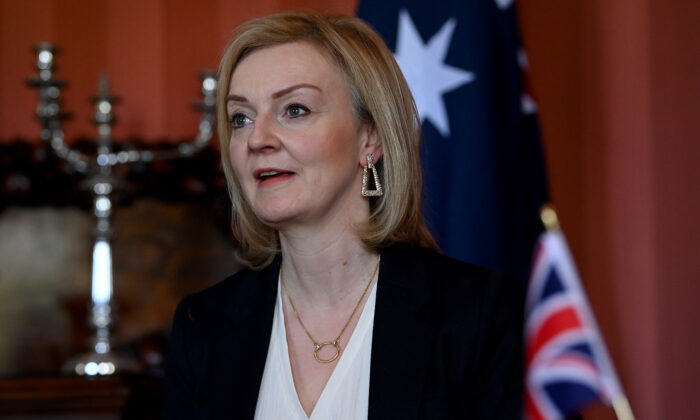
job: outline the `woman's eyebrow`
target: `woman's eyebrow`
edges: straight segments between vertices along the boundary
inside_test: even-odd
[[[304,83],[300,83],[280,90],[272,94],[271,96],[273,99],[277,99],[286,95],[296,90],[304,88],[308,88],[316,90],[322,92],[320,88],[312,84]],[[249,101],[243,96],[232,94],[227,95],[227,102],[232,101],[246,103]]]
[[[233,101],[238,102],[246,103],[248,102],[247,98],[246,98],[242,96],[231,94],[230,93],[227,97],[227,102]]]
[[[320,88],[314,85],[306,83],[301,83],[283,89],[276,92],[272,94],[272,99],[276,99],[286,95],[298,89],[305,88],[310,88],[322,92]]]

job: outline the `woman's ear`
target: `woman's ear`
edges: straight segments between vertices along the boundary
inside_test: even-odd
[[[359,160],[360,166],[367,166],[367,157],[370,153],[374,155],[374,159],[373,163],[376,164],[378,160],[382,157],[382,145],[377,132],[375,125],[371,123],[365,123],[361,129],[361,137],[362,141],[361,143]]]

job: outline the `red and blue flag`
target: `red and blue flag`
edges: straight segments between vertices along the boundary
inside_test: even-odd
[[[542,234],[536,247],[526,301],[525,356],[526,413],[529,419],[564,419],[568,416],[577,413],[585,406],[598,400],[610,405],[624,395],[582,286],[577,271],[562,233],[558,230],[551,230]]]

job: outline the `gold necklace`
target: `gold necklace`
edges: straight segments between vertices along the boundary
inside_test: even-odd
[[[314,358],[321,363],[330,363],[334,361],[339,357],[341,350],[339,339],[343,334],[365,296],[376,274],[380,262],[381,256],[379,256],[377,262],[366,286],[361,296],[345,324],[335,340],[330,341],[318,342],[314,339],[304,324],[295,306],[291,297],[288,292],[284,279],[282,267],[280,267],[280,279],[286,295],[298,321],[313,344],[314,348]],[[328,345],[335,349],[335,354],[329,359],[321,359],[318,354],[320,350]]]

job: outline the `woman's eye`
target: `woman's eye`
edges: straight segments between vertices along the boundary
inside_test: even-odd
[[[251,121],[248,117],[243,114],[236,114],[231,117],[231,124],[234,129],[243,127]]]
[[[287,115],[292,118],[296,118],[304,115],[309,113],[309,109],[306,107],[302,105],[298,104],[292,104],[287,107]]]

